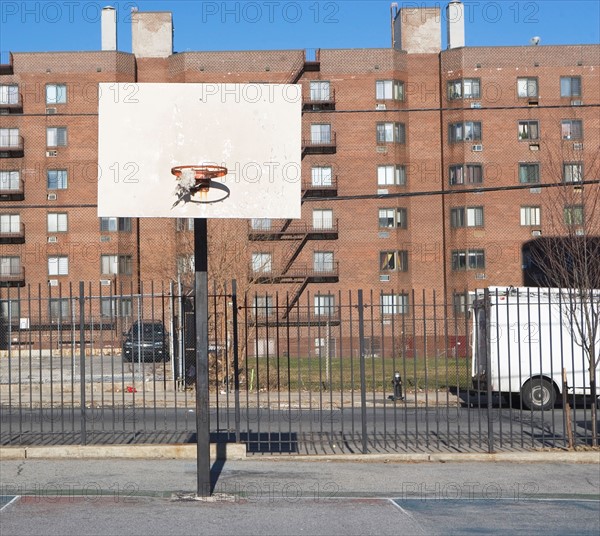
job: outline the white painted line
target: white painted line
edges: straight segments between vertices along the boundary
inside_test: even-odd
[[[20,496],[14,496],[13,499],[6,504],[1,507],[0,508],[0,512],[1,512],[9,506],[16,502],[20,499]]]

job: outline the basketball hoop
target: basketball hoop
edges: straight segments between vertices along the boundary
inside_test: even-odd
[[[213,165],[185,165],[173,167],[170,171],[178,180],[174,194],[178,197],[173,206],[174,207],[181,202],[188,203],[213,203],[222,201],[230,195],[230,190],[223,184],[212,180],[227,175],[228,171],[226,167]],[[217,191],[215,196],[208,196],[211,189]]]

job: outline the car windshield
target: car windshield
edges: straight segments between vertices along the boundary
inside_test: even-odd
[[[155,337],[163,335],[163,329],[161,325],[155,324],[143,324],[140,330],[140,326],[136,324],[133,326],[131,331],[132,337],[136,337],[140,336],[147,337]]]

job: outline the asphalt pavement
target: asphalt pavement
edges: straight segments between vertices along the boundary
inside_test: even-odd
[[[213,493],[211,497],[197,497],[195,459],[2,459],[0,467],[0,534],[5,535],[126,535],[259,534],[263,535],[310,534],[344,535],[387,534],[558,534],[598,535],[600,524],[600,452],[588,452],[583,464],[580,457],[550,453],[516,455],[512,461],[475,461],[467,455],[460,461],[418,463],[407,458],[374,456],[329,458],[273,456],[235,460],[218,460],[212,463]]]

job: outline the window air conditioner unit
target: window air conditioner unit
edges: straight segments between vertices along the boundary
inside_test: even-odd
[[[387,108],[386,109],[386,104],[376,104],[376,110],[386,110]]]
[[[56,236],[49,236],[48,239],[48,243],[57,243],[57,241],[58,241]]]
[[[109,279],[101,279],[100,282],[101,286],[110,286],[111,284],[111,280]]]
[[[583,236],[585,234],[584,230],[585,229],[580,228],[576,229],[575,234],[578,236]]]
[[[529,145],[529,149],[532,151],[539,151],[540,147],[538,143],[532,143],[530,144]]]
[[[58,150],[49,150],[47,151],[46,152],[46,157],[57,157],[58,152],[56,151]]]
[[[531,194],[537,194],[541,193],[541,188],[539,187],[533,187],[535,188],[530,188],[530,190],[529,190]]]
[[[475,101],[473,102],[471,102],[471,108],[481,108],[481,102]]]
[[[57,108],[53,107],[50,107],[46,108],[46,114],[51,115],[56,114],[57,112]]]
[[[376,152],[379,153],[383,154],[387,154],[388,150],[387,146],[377,146],[376,148]]]
[[[377,195],[385,195],[389,194],[389,190],[387,189],[377,189]]]
[[[583,150],[583,143],[573,143],[573,150],[577,150],[578,151]]]
[[[51,193],[47,195],[47,199],[50,201],[54,201],[57,200],[57,194],[55,193]]]
[[[476,144],[472,146],[472,151],[475,152],[479,152],[483,151],[483,147],[482,144]]]
[[[388,275],[380,275],[380,281],[385,282],[389,282],[390,280],[390,276]]]
[[[583,104],[582,100],[572,100],[571,102],[571,106],[582,106]]]
[[[485,273],[478,273],[475,275],[475,279],[479,280],[483,280],[487,278],[486,277]]]
[[[528,103],[529,106],[538,106],[539,104],[540,103],[536,100],[529,100]]]
[[[100,240],[102,242],[109,242],[111,239],[111,237],[107,235],[101,235]]]
[[[535,237],[538,237],[542,235],[542,231],[540,230],[532,230],[531,234]]]
[[[56,279],[49,279],[48,282],[49,286],[58,286],[58,280]]]

